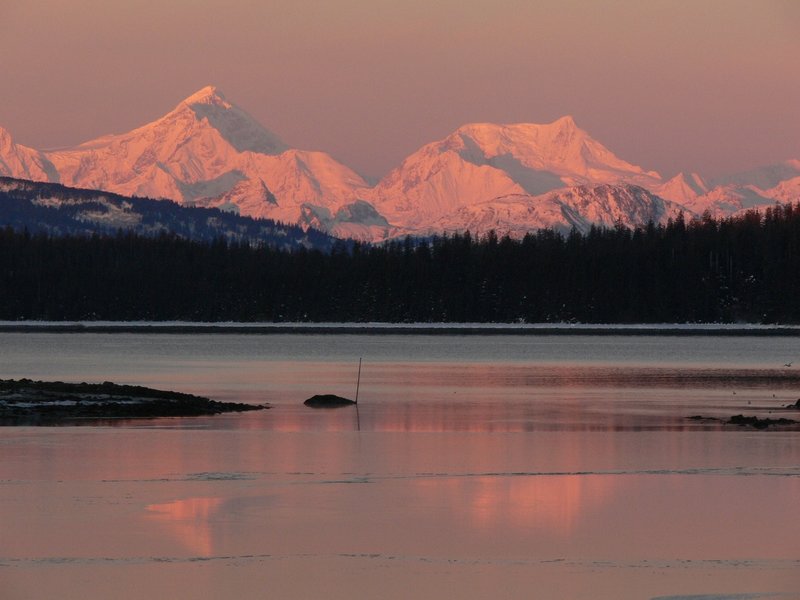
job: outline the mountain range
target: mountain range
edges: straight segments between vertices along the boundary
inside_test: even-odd
[[[245,216],[269,219],[325,231],[335,236],[376,241],[409,234],[421,235],[468,230],[479,235],[492,230],[517,237],[539,228],[586,231],[592,225],[663,223],[683,211],[689,218],[707,212],[717,217],[731,215],[747,209],[800,199],[800,160],[792,160],[708,182],[696,173],[682,173],[668,180],[620,158],[566,116],[548,124],[470,124],[417,150],[373,187],[352,169],[323,152],[293,149],[210,85],[189,96],[163,117],[126,133],[104,136],[70,148],[42,152],[14,142],[9,132],[0,127],[0,175],[135,196],[172,200],[184,206],[213,207]]]

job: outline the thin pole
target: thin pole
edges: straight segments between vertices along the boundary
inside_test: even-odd
[[[360,378],[362,358],[360,356],[359,361],[359,365],[357,381],[357,386],[355,402],[355,407],[357,419],[357,429],[360,433],[361,428],[360,425],[360,416],[358,404],[358,399],[360,384]]]
[[[355,402],[357,405],[359,392],[360,382],[360,377],[362,361],[362,357],[360,357],[359,360],[359,364],[357,382],[357,388],[356,393]]]

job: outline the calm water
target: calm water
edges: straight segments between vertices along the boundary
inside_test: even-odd
[[[204,394],[216,399],[272,404],[270,411],[206,418],[124,422],[109,427],[0,428],[0,598],[409,598],[800,598],[800,431],[747,431],[685,419],[693,414],[726,417],[742,412],[783,417],[780,407],[800,398],[800,367],[784,367],[800,356],[800,341],[791,338],[422,336],[0,334],[0,377],[132,383]],[[316,392],[354,396],[358,358],[364,356],[359,408],[322,411],[304,408],[301,401]]]

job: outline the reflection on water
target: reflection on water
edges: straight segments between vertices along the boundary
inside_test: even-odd
[[[568,597],[630,599],[685,592],[792,590],[793,558],[800,555],[800,530],[795,514],[800,485],[800,438],[790,432],[654,431],[474,432],[276,431],[268,429],[188,429],[137,427],[109,428],[8,429],[2,443],[4,460],[0,465],[0,520],[3,524],[2,576],[36,597],[80,598],[78,588],[57,591],[42,586],[105,574],[107,583],[97,583],[98,597],[119,597],[112,586],[135,567],[143,580],[136,589],[155,597],[180,572],[177,597],[219,597],[258,598],[268,584],[281,597],[351,597],[364,578],[378,577],[387,587],[381,597],[399,598],[409,577],[440,597],[464,577],[498,589],[522,570],[537,581],[552,579],[536,588],[545,597],[560,598],[565,580],[583,590]],[[332,583],[327,590],[308,588],[308,570]],[[459,597],[485,597],[486,588],[463,589]],[[687,570],[687,561],[704,561],[702,575]],[[634,590],[629,585],[645,569],[651,576]],[[202,571],[175,570],[194,561],[204,566]],[[733,566],[747,569],[732,585]],[[524,586],[506,596],[529,597]],[[596,585],[606,590],[598,596],[591,593]],[[349,563],[328,562],[346,556]]]
[[[356,376],[352,364],[274,361],[257,364],[210,365],[204,376],[176,369],[161,386],[204,394],[220,400],[272,404],[270,411],[184,420],[126,421],[121,425],[210,427],[218,429],[266,429],[286,432],[323,431],[482,432],[590,431],[707,430],[724,428],[722,422],[739,413],[767,418],[800,418],[800,413],[786,408],[800,397],[800,369],[710,368],[704,365],[669,367],[570,364],[566,365],[503,363],[364,363],[359,406],[320,411],[303,406],[304,400],[313,395],[331,393],[354,398]],[[717,420],[689,420],[695,414]]]
[[[440,504],[450,507],[456,518],[461,518],[467,526],[490,532],[508,531],[515,529],[537,535],[544,533],[556,538],[567,539],[581,521],[597,511],[605,503],[613,500],[614,490],[619,481],[609,477],[545,476],[508,475],[503,477],[478,475],[470,478],[452,478],[431,481],[421,480],[416,487],[419,502],[426,504]]]
[[[795,340],[687,339],[565,339],[481,339],[348,336],[32,336],[14,338],[17,348],[0,343],[2,376],[133,383],[199,393],[216,399],[273,403],[272,410],[211,417],[118,422],[114,427],[4,428],[0,440],[0,597],[84,598],[88,596],[121,598],[170,597],[295,598],[407,597],[411,579],[418,597],[527,597],[631,600],[658,597],[724,597],[800,591],[800,522],[796,517],[800,483],[800,434],[794,430],[754,431],[686,419],[695,414],[721,418],[738,413],[793,417],[783,407],[800,397],[800,370],[780,367],[793,357]],[[354,396],[357,358],[364,355],[359,406],[319,412],[301,404],[314,393]]]
[[[161,522],[181,541],[188,551],[199,556],[207,557],[213,554],[211,523],[223,502],[222,498],[213,497],[211,498],[190,498],[159,504],[151,504],[146,507],[150,517]]]
[[[441,432],[507,432],[681,429],[716,429],[719,423],[686,420],[695,415],[726,419],[741,413],[767,418],[800,398],[800,368],[789,368],[797,349],[795,338],[761,338],[534,336],[430,336],[206,335],[0,334],[1,376],[97,381],[107,380],[196,393],[220,400],[274,404],[270,412],[191,420],[193,427],[272,429],[280,431],[351,431],[360,425],[363,431]],[[359,356],[364,356],[358,416],[352,409],[316,414],[299,407],[313,394],[331,394],[354,398]],[[175,427],[176,421],[165,420],[156,424]]]
[[[793,417],[796,412],[786,409],[800,394],[800,371],[769,369],[725,369],[700,367],[670,368],[566,365],[558,366],[505,363],[461,365],[446,363],[417,363],[365,364],[359,407],[346,407],[332,411],[315,411],[301,406],[306,395],[330,392],[348,396],[350,382],[341,378],[350,366],[339,363],[308,363],[309,375],[298,374],[289,364],[268,364],[258,377],[267,378],[273,410],[232,419],[216,419],[217,427],[267,428],[282,431],[351,431],[359,427],[365,431],[448,432],[522,432],[570,430],[584,431],[669,429],[676,430],[720,429],[721,421],[692,421],[687,418],[696,415],[726,420],[735,414]],[[224,399],[255,400],[249,396],[230,393]]]

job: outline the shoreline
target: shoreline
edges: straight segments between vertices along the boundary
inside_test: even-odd
[[[224,413],[263,410],[268,406],[231,402],[221,402],[202,396],[135,385],[118,384],[107,381],[100,383],[77,383],[57,381],[39,381],[24,378],[20,379],[0,379],[0,426],[37,425],[55,425],[117,420],[207,416]]]
[[[175,322],[53,321],[2,321],[0,325],[0,333],[92,333],[107,334],[122,333],[167,334],[240,334],[267,335],[273,334],[354,335],[457,335],[588,336],[729,336],[800,337],[800,325],[712,324],[511,324],[481,323],[412,323],[406,324],[384,323],[251,323]]]

